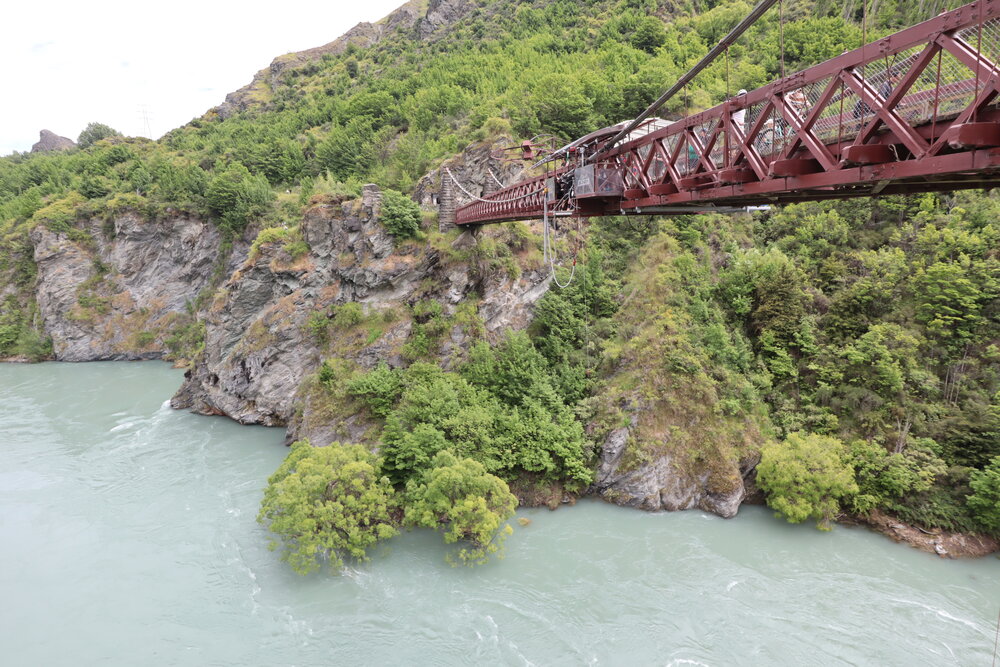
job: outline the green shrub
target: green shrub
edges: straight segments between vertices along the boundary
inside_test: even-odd
[[[514,531],[506,522],[515,512],[517,501],[504,481],[487,472],[481,464],[469,458],[460,459],[447,451],[440,451],[423,471],[408,482],[406,490],[405,524],[443,530],[445,542],[451,544],[461,541],[467,545],[459,549],[452,563],[473,564],[486,562],[491,555],[502,551],[504,540]]]
[[[974,492],[968,497],[968,505],[976,520],[983,529],[993,534],[1000,535],[1000,457],[995,457],[985,469],[972,472],[970,478],[970,486]]]
[[[243,164],[234,162],[213,177],[207,188],[206,198],[212,212],[221,217],[223,226],[237,232],[242,231],[249,222],[258,218],[268,211],[276,196],[264,176],[251,174]]]
[[[334,307],[332,320],[335,326],[342,329],[346,329],[360,324],[364,318],[362,306],[356,302],[348,302]]]
[[[58,233],[69,233],[72,223],[78,218],[78,209],[85,201],[84,197],[74,190],[66,195],[53,201],[34,213],[31,221],[43,224],[51,230]]]
[[[107,125],[101,123],[93,122],[88,124],[78,137],[77,143],[79,148],[84,149],[103,139],[111,137],[121,137],[121,133]]]
[[[380,221],[387,231],[398,238],[408,238],[416,235],[420,228],[421,218],[419,206],[408,197],[394,190],[387,189],[382,192],[382,200],[380,212]]]
[[[347,389],[348,393],[360,399],[369,409],[373,414],[383,419],[387,417],[402,393],[403,387],[400,373],[391,369],[383,361],[374,369],[357,377],[348,384]]]
[[[855,495],[858,489],[843,443],[834,437],[803,433],[792,433],[783,441],[766,443],[762,449],[760,463],[757,468],[759,485],[766,493],[768,505],[783,515],[789,522],[797,523],[810,519],[817,519],[817,528],[829,531],[829,525],[840,510],[840,500]]]
[[[334,572],[342,567],[345,557],[367,560],[367,550],[377,542],[397,534],[390,513],[395,503],[395,493],[388,479],[381,476],[379,461],[360,445],[342,445],[336,442],[327,447],[313,448],[307,440],[294,443],[286,459],[268,481],[257,520],[279,538],[271,542],[271,549],[282,548],[282,558],[297,572],[304,574],[318,570],[325,561]]]

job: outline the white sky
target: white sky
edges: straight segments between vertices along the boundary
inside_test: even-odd
[[[0,156],[29,150],[43,128],[75,140],[89,122],[103,122],[125,134],[148,136],[142,115],[145,108],[151,137],[157,138],[224,101],[224,96],[250,82],[252,76],[279,55],[322,45],[334,40],[360,21],[375,22],[403,4],[405,0],[367,0],[363,2],[338,0],[241,0],[151,0],[12,0],[4,10],[0,41],[0,63],[5,64],[0,83],[5,91],[0,97]]]

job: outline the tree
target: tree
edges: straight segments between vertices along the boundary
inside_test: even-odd
[[[282,558],[298,573],[305,574],[318,570],[325,560],[333,571],[342,568],[344,556],[365,560],[367,549],[378,541],[398,534],[390,515],[394,499],[394,491],[388,479],[380,475],[380,461],[360,445],[345,445],[335,442],[328,447],[314,448],[305,440],[294,443],[284,462],[270,478],[257,519],[280,539],[270,542],[272,550],[282,545]]]
[[[387,231],[399,238],[408,238],[413,236],[419,231],[421,222],[421,215],[419,207],[412,199],[395,190],[387,189],[383,191],[380,213],[380,221]]]
[[[122,136],[121,133],[107,125],[100,123],[93,122],[88,124],[78,137],[77,143],[79,148],[86,148],[103,139],[110,137]]]
[[[974,493],[967,497],[969,507],[979,524],[989,532],[1000,535],[1000,456],[992,459],[991,463],[983,470],[975,471],[971,474],[970,485]]]
[[[275,197],[267,180],[263,176],[251,174],[245,166],[235,161],[223,170],[217,172],[209,184],[206,192],[206,196],[209,206],[213,212],[221,216],[224,226],[237,231],[242,230],[249,221],[264,214]]]
[[[844,445],[839,439],[827,436],[797,432],[790,434],[783,442],[770,442],[763,447],[761,461],[757,469],[759,486],[766,492],[768,505],[782,514],[790,523],[798,523],[810,518],[817,520],[817,528],[829,531],[829,523],[840,510],[840,499],[852,496],[858,492],[853,469],[847,461]]]
[[[445,542],[451,544],[461,541],[467,544],[457,552],[457,563],[476,564],[485,562],[491,555],[500,551],[507,536],[513,532],[507,521],[515,512],[517,501],[505,482],[487,472],[481,464],[468,458],[460,459],[445,449],[435,456],[430,466],[407,484],[407,503],[404,521],[409,525],[443,530]]]
[[[850,444],[849,453],[859,491],[851,500],[853,510],[862,513],[896,499],[930,490],[936,478],[946,472],[946,464],[928,448],[918,445],[909,446],[905,451],[891,453],[878,443],[867,440],[857,440]]]

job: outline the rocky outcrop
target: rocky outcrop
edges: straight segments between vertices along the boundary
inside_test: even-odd
[[[323,357],[333,357],[365,369],[384,362],[394,366],[403,363],[399,352],[408,339],[414,321],[409,305],[434,300],[441,304],[444,317],[452,316],[462,302],[473,298],[487,336],[497,338],[510,328],[523,328],[529,322],[532,305],[545,292],[546,280],[541,271],[527,271],[515,280],[502,271],[483,271],[458,251],[451,256],[426,244],[396,242],[379,223],[380,199],[377,188],[367,185],[360,201],[321,201],[307,211],[300,228],[309,253],[294,259],[280,243],[264,245],[235,272],[205,313],[206,352],[187,376],[171,405],[207,414],[224,414],[243,423],[290,426],[290,437],[308,437],[318,442],[340,438],[361,441],[368,425],[356,415],[348,415],[332,424],[308,398],[307,376],[315,372]],[[316,339],[316,322],[323,328],[341,306],[355,302],[364,321],[335,330],[330,341]],[[439,356],[445,361],[472,341],[457,325],[440,342]]]
[[[466,0],[430,0],[425,18],[420,25],[420,33],[422,38],[431,39],[461,19],[469,9],[471,4]]]
[[[734,517],[748,493],[744,481],[758,462],[758,458],[748,457],[735,466],[719,460],[722,465],[700,465],[693,467],[685,460],[688,453],[682,449],[637,462],[626,457],[629,447],[639,447],[634,443],[629,443],[637,424],[634,417],[631,425],[612,430],[606,437],[600,452],[593,492],[605,499],[616,504],[654,511],[661,510],[674,511],[692,509],[700,509],[727,518]]]
[[[161,221],[148,221],[133,213],[126,213],[108,223],[95,219],[68,233],[57,233],[42,225],[35,227],[30,234],[37,271],[35,298],[47,333],[52,339],[55,358],[62,361],[120,360],[161,358],[164,353],[164,338],[173,319],[180,315],[208,283],[218,259],[220,236],[213,225],[191,217],[178,217]]]
[[[414,190],[413,198],[426,208],[440,207],[446,187],[450,187],[455,207],[460,207],[472,202],[470,195],[482,197],[516,181],[524,175],[524,165],[504,159],[510,155],[505,149],[513,143],[509,137],[502,136],[473,144],[460,154],[446,161],[439,167],[431,171],[419,180]]]
[[[31,153],[57,151],[70,149],[76,147],[76,143],[68,138],[60,136],[46,129],[40,130],[40,140],[32,146]]]

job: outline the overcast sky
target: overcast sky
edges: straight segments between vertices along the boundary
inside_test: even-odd
[[[75,141],[88,122],[102,122],[126,134],[157,138],[222,102],[226,94],[248,84],[254,74],[280,55],[322,45],[334,40],[360,21],[376,22],[406,0],[325,1],[289,0],[262,2],[255,0],[178,0],[146,2],[115,0],[14,0],[5,4],[0,49],[4,94],[0,96],[0,155],[29,150],[43,127]]]

